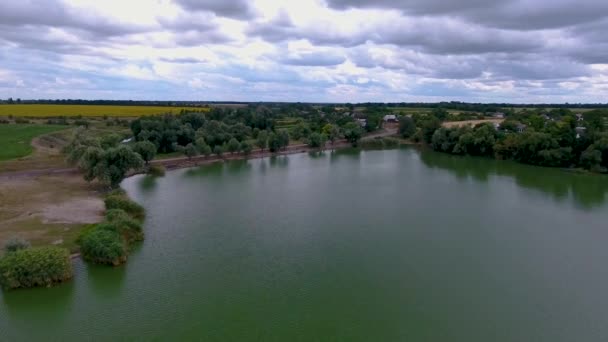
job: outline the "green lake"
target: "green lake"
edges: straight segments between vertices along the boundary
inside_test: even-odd
[[[121,184],[131,197],[147,208],[146,241],[135,249],[125,267],[113,268],[90,266],[76,260],[74,281],[54,288],[12,291],[0,294],[0,341],[139,340],[261,341],[552,341],[608,341],[608,178],[484,159],[458,157],[410,148],[377,151],[329,151],[319,154],[302,154],[220,164],[168,172],[164,178],[132,177]]]

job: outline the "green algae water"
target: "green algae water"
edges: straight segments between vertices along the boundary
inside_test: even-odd
[[[54,288],[5,292],[0,295],[0,341],[141,340],[273,341],[602,341],[608,340],[608,177],[577,174],[498,161],[451,156],[412,149],[377,151],[338,151],[234,162],[168,172],[164,178],[133,177],[121,184],[131,197],[147,208],[146,241],[136,248],[125,268],[96,267],[76,261],[74,281]]]

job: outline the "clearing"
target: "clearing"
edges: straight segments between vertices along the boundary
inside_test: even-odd
[[[2,124],[0,127],[0,161],[18,158],[31,154],[33,150],[31,143],[33,138],[41,135],[66,129],[68,126],[49,125],[15,124]]]

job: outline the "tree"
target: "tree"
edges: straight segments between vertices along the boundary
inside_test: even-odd
[[[228,143],[227,147],[228,151],[232,154],[239,151],[240,145],[237,139],[236,138],[232,138]]]
[[[188,160],[192,160],[191,159],[199,154],[199,152],[197,148],[194,144],[190,143],[185,147],[184,152],[184,153],[188,158]]]
[[[326,136],[323,134],[319,134],[321,133],[314,132],[309,136],[308,141],[307,143],[309,147],[322,149],[324,146],[327,140]]]
[[[411,117],[405,116],[400,119],[399,126],[399,133],[402,137],[406,139],[410,138],[415,134],[417,129],[414,121]]]
[[[279,130],[277,134],[279,146],[280,146],[280,149],[283,149],[289,145],[290,138],[288,133],[287,130]]]
[[[198,149],[199,153],[205,156],[206,157],[210,156],[212,154],[212,150],[210,146],[206,143],[204,138],[198,138],[196,141],[196,148]]]
[[[359,124],[354,122],[350,122],[345,125],[343,130],[345,139],[350,142],[353,146],[357,146],[359,140],[361,139],[363,132]]]
[[[244,141],[240,144],[240,150],[244,153],[242,154],[248,155],[252,153],[253,147],[250,142]]]
[[[273,153],[279,151],[281,147],[279,139],[277,135],[273,132],[271,132],[268,136],[268,147],[271,153],[272,151]]]
[[[110,148],[115,147],[120,143],[122,139],[120,135],[112,133],[113,134],[109,134],[102,137],[100,142],[103,149],[107,149]]]
[[[224,152],[224,150],[222,146],[220,145],[216,145],[213,150],[213,153],[217,155],[217,156],[221,158]]]
[[[322,132],[327,138],[331,143],[333,147],[333,145],[337,139],[339,139],[340,135],[340,131],[338,127],[336,125],[328,124],[323,127]]]
[[[154,159],[157,150],[156,145],[149,141],[142,141],[135,143],[133,146],[133,150],[141,156],[144,161],[146,165],[148,165],[150,161]]]
[[[256,146],[260,148],[263,152],[266,147],[267,147],[268,143],[268,132],[264,130],[263,130],[259,132],[256,141]]]
[[[433,135],[437,129],[438,130],[441,126],[441,122],[436,117],[432,116],[429,116],[423,119],[422,119],[420,124],[422,135],[423,140],[427,143],[431,143]]]
[[[115,188],[120,184],[130,170],[141,168],[144,163],[140,155],[128,147],[123,145],[105,150],[95,146],[89,146],[84,149],[77,160],[77,165],[84,173],[84,179],[90,182],[96,179],[103,183],[107,183],[110,187]]]

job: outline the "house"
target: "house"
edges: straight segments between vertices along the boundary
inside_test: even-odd
[[[495,130],[498,131],[500,128],[500,123],[495,122],[493,125]]]
[[[133,140],[132,136],[131,138],[128,138],[121,141],[122,144],[126,144],[131,142]]]
[[[518,133],[522,133],[526,130],[527,126],[524,124],[517,124],[516,129]]]
[[[586,134],[587,130],[587,128],[585,127],[579,126],[575,128],[576,134],[576,138],[579,139]]]
[[[495,118],[499,119],[503,119],[505,118],[505,114],[501,112],[495,112],[492,116]]]
[[[367,119],[357,119],[355,120],[359,123],[361,127],[365,128],[367,125]]]
[[[383,119],[384,122],[387,123],[394,123],[398,122],[396,115],[392,114],[388,115],[385,115]]]
[[[583,114],[577,113],[579,114],[576,114],[577,121],[584,121],[584,119]]]

